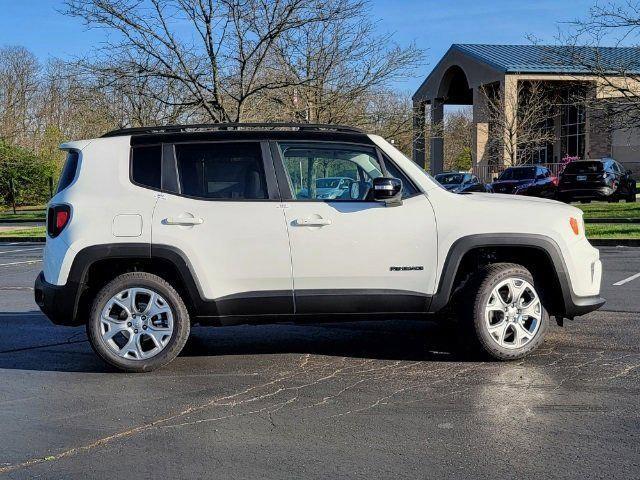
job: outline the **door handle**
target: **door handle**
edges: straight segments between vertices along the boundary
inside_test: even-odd
[[[325,226],[333,224],[330,219],[306,217],[307,218],[299,218],[295,220],[295,225],[300,226]]]
[[[201,218],[186,217],[182,218],[169,217],[164,220],[164,224],[171,225],[178,225],[187,226],[200,225],[205,221]]]

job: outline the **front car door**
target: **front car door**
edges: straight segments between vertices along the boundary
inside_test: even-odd
[[[177,250],[192,271],[204,304],[199,312],[204,316],[229,316],[239,314],[270,314],[293,313],[293,295],[288,235],[282,210],[267,142],[251,141],[214,142],[200,141],[192,143],[176,143],[163,146],[163,178],[164,193],[160,193],[153,217],[152,250],[159,255],[166,249]]]
[[[328,313],[409,312],[424,312],[434,290],[436,259],[436,229],[434,213],[428,200],[390,160],[386,160],[374,146],[333,142],[299,142],[272,142],[276,170],[283,199],[291,247],[296,314]],[[401,176],[404,186],[403,204],[392,208],[372,200],[372,179],[385,176]],[[351,178],[352,182],[347,197],[342,199],[321,199],[313,195],[314,180],[323,176]]]

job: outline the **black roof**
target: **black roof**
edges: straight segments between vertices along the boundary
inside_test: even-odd
[[[119,129],[111,131],[103,135],[103,138],[110,137],[132,135],[145,135],[189,133],[247,131],[280,131],[321,132],[363,134],[362,130],[348,126],[324,124],[284,123],[218,123],[212,124],[172,125],[129,128]]]

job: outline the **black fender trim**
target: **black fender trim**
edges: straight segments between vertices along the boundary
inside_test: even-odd
[[[478,234],[463,237],[454,242],[449,251],[443,265],[436,293],[432,298],[429,308],[429,312],[436,312],[442,309],[449,303],[457,271],[465,254],[474,249],[482,247],[528,247],[537,249],[545,253],[554,266],[562,292],[563,304],[560,311],[551,313],[557,316],[572,318],[599,309],[606,301],[599,296],[587,297],[580,297],[574,294],[564,259],[557,243],[549,237],[536,234],[524,234],[504,233],[502,234]]]

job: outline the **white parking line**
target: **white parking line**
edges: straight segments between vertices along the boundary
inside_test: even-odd
[[[0,267],[9,266],[19,265],[28,264],[32,264],[41,262],[43,260],[34,260],[32,261],[14,262],[2,264],[0,264]]]
[[[620,286],[632,281],[638,278],[640,278],[640,273],[636,273],[636,274],[617,282],[612,285],[615,286]]]
[[[15,253],[29,251],[40,250],[44,247],[35,247],[33,248],[22,249],[3,251],[4,250],[0,250],[0,254],[11,253]]]

